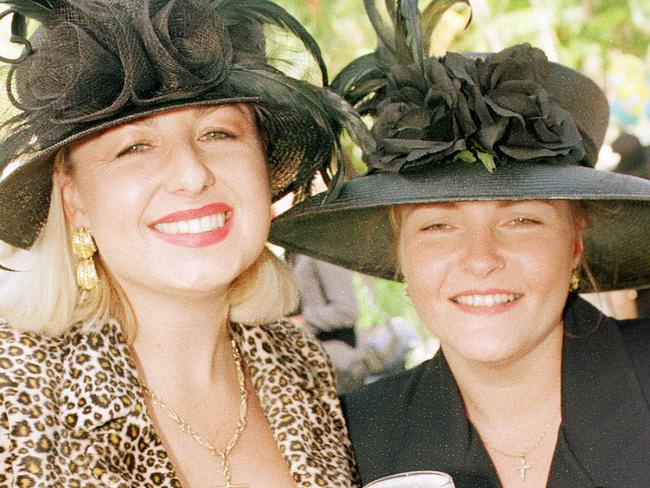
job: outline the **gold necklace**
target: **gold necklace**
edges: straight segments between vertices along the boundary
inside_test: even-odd
[[[519,472],[519,477],[520,481],[525,482],[526,478],[526,473],[532,466],[527,461],[528,455],[536,449],[546,437],[551,427],[555,422],[561,411],[561,406],[554,415],[552,419],[545,427],[543,431],[535,443],[530,447],[524,450],[520,454],[516,454],[505,452],[497,448],[483,440],[483,444],[489,449],[504,456],[518,459],[519,461],[518,467],[516,468]]]
[[[246,426],[248,407],[248,393],[246,389],[244,371],[242,365],[242,359],[234,340],[231,340],[233,355],[236,366],[240,393],[239,415],[236,429],[229,441],[224,449],[219,449],[195,431],[188,422],[184,419],[173,409],[166,404],[161,397],[145,384],[141,382],[141,386],[144,393],[150,397],[152,402],[161,408],[163,412],[177,424],[181,431],[188,434],[200,445],[206,449],[213,455],[220,458],[223,468],[223,473],[225,481],[225,485],[216,488],[246,488],[250,485],[244,484],[233,484],[230,461],[228,457],[238,441]]]

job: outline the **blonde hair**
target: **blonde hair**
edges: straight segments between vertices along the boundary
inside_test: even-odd
[[[100,281],[97,287],[81,296],[77,287],[75,273],[79,260],[73,255],[70,239],[71,229],[64,216],[60,187],[54,177],[48,218],[37,240],[28,252],[0,242],[0,263],[18,272],[0,271],[0,316],[17,330],[33,332],[54,336],[63,334],[80,323],[82,331],[95,332],[107,321],[113,319],[120,323],[124,334],[132,341],[137,333],[137,325],[135,315],[126,295],[112,276],[99,255],[93,257]],[[297,308],[298,292],[291,273],[285,264],[266,247],[257,260],[232,283],[229,293],[229,319],[242,324],[255,325],[276,321]],[[66,171],[70,169],[65,162],[64,152],[60,150],[55,159],[55,169]]]

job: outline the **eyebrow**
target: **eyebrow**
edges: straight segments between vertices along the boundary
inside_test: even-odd
[[[249,114],[243,107],[241,103],[229,103],[227,104],[221,104],[203,105],[195,107],[201,114],[209,112],[217,111],[223,109],[232,108],[236,110],[242,114],[248,116]]]
[[[519,204],[534,203],[532,204],[538,203],[550,207],[554,208],[553,201],[546,199],[533,199],[529,200],[498,200],[501,207],[511,207]]]
[[[506,208],[529,203],[537,203],[549,207],[554,208],[552,200],[544,199],[533,199],[529,200],[472,200],[448,202],[431,202],[420,204],[415,204],[413,211],[430,208],[442,208],[451,210],[459,207],[461,204],[475,202],[496,202],[500,208]]]
[[[239,112],[243,115],[248,117],[250,114],[243,109],[242,104],[234,103],[229,103],[227,104],[221,104],[199,105],[195,107],[199,113],[199,115],[203,115],[212,112],[229,108],[233,108]],[[138,118],[124,125],[152,125],[154,118],[145,116],[146,117]]]

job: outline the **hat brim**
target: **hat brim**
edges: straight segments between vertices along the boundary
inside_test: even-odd
[[[585,250],[587,262],[600,291],[650,286],[650,181],[580,166],[563,166],[518,162],[502,165],[491,174],[478,165],[456,162],[447,163],[410,173],[377,173],[364,176],[344,184],[337,199],[325,205],[323,193],[312,197],[274,220],[271,231],[271,241],[292,251],[302,253],[368,274],[390,279],[398,279],[395,268],[393,233],[388,216],[390,206],[402,204],[486,200],[510,200],[557,199],[598,201],[604,209],[591,215],[589,225],[585,232]],[[579,291],[593,291],[587,280],[582,280],[583,288]]]
[[[172,102],[151,107],[141,107],[105,122],[80,130],[43,150],[28,156],[18,163],[17,168],[0,180],[0,235],[2,240],[13,246],[25,249],[31,247],[47,219],[52,187],[52,161],[57,152],[72,143],[110,128],[161,112],[195,106],[230,104],[236,103],[261,104],[259,97],[242,97],[204,96],[204,97]],[[297,113],[290,110],[275,106],[267,112],[273,118],[268,155],[272,196],[275,201],[309,181],[315,172],[329,162],[332,150],[332,139],[314,120],[306,120]]]

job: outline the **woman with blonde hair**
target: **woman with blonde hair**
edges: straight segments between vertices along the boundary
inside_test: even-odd
[[[440,58],[428,57],[427,33],[442,2],[434,2],[422,24],[415,0],[390,3],[394,30],[382,23],[372,1],[365,2],[381,40],[380,49],[350,64],[334,83],[361,111],[374,116],[375,151],[365,152],[369,173],[336,189],[327,200],[318,195],[279,217],[271,233],[274,243],[367,273],[403,280],[420,319],[440,341],[440,351],[431,359],[403,374],[374,383],[344,397],[344,409],[363,484],[402,471],[437,470],[449,473],[458,488],[519,487],[601,487],[634,488],[647,485],[650,475],[650,323],[646,320],[618,321],[608,318],[579,297],[578,292],[650,287],[650,181],[593,169],[608,123],[608,101],[595,83],[576,71],[548,60],[543,52],[524,43],[493,54],[450,53]]]
[[[301,40],[327,77],[317,44],[289,13],[267,0],[45,1],[14,0],[2,15],[12,15],[12,41],[23,45],[22,55],[8,61],[7,96],[15,111],[4,124],[0,157],[5,174],[0,183],[0,239],[4,241],[0,284],[0,486],[225,487],[356,486],[355,469],[327,357],[315,341],[281,318],[295,307],[296,293],[286,268],[265,248],[270,222],[271,202],[292,191],[304,191],[317,171],[325,171],[339,149],[336,135],[344,118],[342,101],[322,88],[292,78],[269,63],[265,34],[270,27],[284,30]],[[27,17],[41,23],[32,36],[27,37]]]

